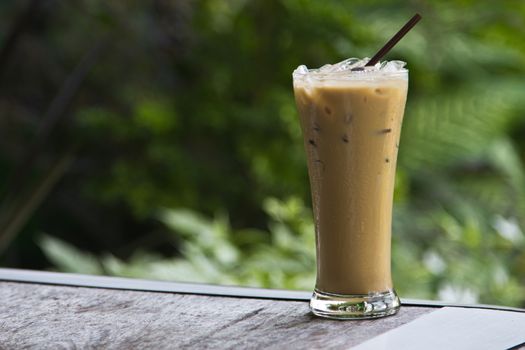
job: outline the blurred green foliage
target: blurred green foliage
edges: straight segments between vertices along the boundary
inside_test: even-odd
[[[57,131],[55,140],[45,151],[43,163],[71,142],[79,146],[75,161],[62,181],[11,246],[11,255],[19,256],[39,232],[49,232],[39,243],[55,268],[68,271],[283,288],[312,288],[315,266],[309,192],[302,141],[291,89],[291,71],[301,63],[313,67],[347,58],[370,56],[416,11],[424,18],[388,56],[409,62],[410,90],[401,140],[395,196],[393,263],[395,285],[403,296],[525,306],[525,253],[522,230],[525,226],[525,84],[525,3],[458,0],[424,1],[205,0],[182,2],[123,3],[86,0],[73,3],[50,1],[40,11],[45,15],[28,30],[5,71],[0,108],[2,112],[0,178],[5,178],[61,81],[93,42],[108,41],[109,45],[70,107],[71,122]],[[18,10],[13,0],[1,4],[2,18]]]
[[[53,263],[63,271],[104,274],[133,277],[140,276],[157,279],[254,286],[294,289],[311,289],[315,278],[315,265],[313,225],[310,212],[305,208],[300,200],[294,198],[283,204],[275,199],[267,199],[264,206],[270,218],[268,231],[253,229],[232,229],[226,214],[219,214],[210,219],[187,209],[166,209],[159,212],[159,219],[172,230],[172,243],[180,247],[180,257],[164,257],[140,250],[125,262],[109,254],[98,259],[50,236],[43,236],[41,244]]]
[[[97,258],[53,237],[44,235],[40,244],[54,265],[62,271],[168,280],[276,288],[312,290],[315,282],[315,241],[313,233],[314,228],[310,211],[298,198],[291,198],[284,202],[271,198],[264,201],[264,208],[270,219],[267,232],[256,229],[233,229],[226,215],[220,213],[211,219],[186,209],[166,209],[159,212],[159,219],[172,230],[172,242],[180,248],[180,257],[163,257],[148,251],[138,250],[126,262],[109,254]],[[499,217],[495,223],[495,229],[484,233],[480,222],[474,216],[463,223],[442,211],[429,219],[427,224],[436,231],[435,239],[423,249],[418,241],[408,241],[395,234],[393,242],[393,272],[397,289],[403,296],[475,303],[479,302],[518,305],[523,302],[523,288],[515,272],[516,259],[524,261],[525,239],[517,229],[517,224]]]

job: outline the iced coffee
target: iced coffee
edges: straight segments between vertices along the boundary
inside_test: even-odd
[[[368,60],[349,59],[334,65],[326,65],[319,69],[311,69],[301,66],[293,72],[295,97],[304,139],[312,197],[317,245],[317,281],[311,304],[313,312],[322,316],[338,318],[368,318],[385,316],[396,312],[399,307],[399,300],[393,289],[391,273],[391,238],[392,206],[396,164],[400,134],[408,87],[408,72],[401,61],[382,62],[370,67],[363,67]]]

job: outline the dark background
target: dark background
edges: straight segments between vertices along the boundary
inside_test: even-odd
[[[370,56],[417,11],[424,19],[394,48],[387,58],[406,60],[410,71],[410,89],[401,143],[396,186],[393,253],[394,282],[403,296],[525,306],[525,241],[522,230],[525,223],[525,3],[512,1],[404,1],[224,0],[127,2],[38,0],[0,2],[0,266],[283,288],[310,289],[313,285],[315,261],[308,182],[300,132],[291,89],[291,73],[300,63],[314,67],[352,57]]]

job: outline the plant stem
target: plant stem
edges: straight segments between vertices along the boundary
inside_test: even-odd
[[[0,253],[2,253],[20,230],[27,222],[34,212],[52,190],[57,182],[60,180],[74,158],[71,150],[56,160],[47,173],[40,180],[24,199],[24,196],[17,202],[11,211],[12,215],[9,215],[9,220],[0,227]]]

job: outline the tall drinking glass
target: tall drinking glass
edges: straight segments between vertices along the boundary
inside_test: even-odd
[[[400,301],[394,290],[391,275],[391,231],[394,182],[399,140],[408,87],[408,71],[399,60],[369,68],[349,69],[359,64],[357,59],[350,59],[335,65],[311,70],[302,65],[293,72],[294,93],[304,139],[311,190],[316,235],[317,277],[315,289],[310,304],[313,313],[319,316],[341,319],[358,319],[382,317],[396,313],[400,306]]]

